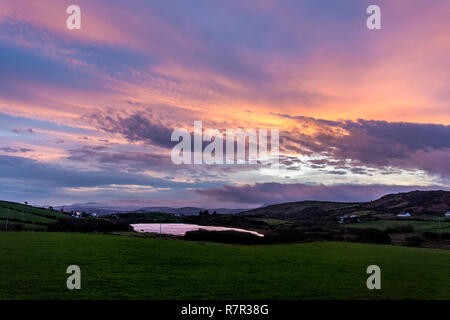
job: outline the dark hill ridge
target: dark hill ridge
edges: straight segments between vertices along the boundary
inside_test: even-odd
[[[245,211],[237,209],[233,212],[222,212],[250,218],[273,218],[292,221],[333,220],[342,215],[348,214],[363,215],[369,214],[381,217],[393,217],[400,212],[409,212],[414,216],[423,216],[427,215],[442,216],[450,209],[450,191],[436,190],[438,191],[416,191],[386,195],[377,200],[369,202],[352,203],[319,201],[306,201],[277,204]],[[12,202],[0,201],[0,225],[5,225],[7,215],[11,224],[22,224],[28,228],[42,228],[62,218],[68,217],[67,208],[65,213],[55,210],[50,210]],[[178,215],[185,215],[184,208],[178,208],[182,210]],[[200,208],[187,208],[188,211],[192,210],[196,211]],[[144,211],[155,209],[153,208],[145,208]],[[134,214],[143,214],[141,211]]]
[[[386,195],[377,200],[364,204],[363,207],[369,210],[373,210],[378,211],[383,210],[393,212],[407,211],[417,215],[431,214],[436,215],[441,215],[450,210],[450,191],[437,190],[439,191],[415,191],[404,193],[392,194]]]
[[[360,210],[361,203],[330,202],[318,201],[302,201],[300,202],[294,202],[278,204],[250,210],[240,213],[241,215],[262,217],[267,218],[274,218],[286,220],[322,219],[343,214],[354,211]]]
[[[296,221],[301,220],[331,219],[344,214],[352,214],[361,215],[369,213],[374,215],[381,214],[387,214],[394,215],[403,212],[409,212],[414,215],[437,215],[442,216],[445,212],[450,211],[450,192],[439,190],[437,191],[414,191],[405,193],[391,194],[384,196],[377,200],[369,202],[354,203],[315,201],[308,201],[294,202],[278,204],[250,210],[240,213],[247,216],[255,216],[267,218],[273,218]]]
[[[201,211],[208,210],[211,214],[215,211],[219,214],[233,214],[244,211],[245,209],[212,208],[208,209],[196,207],[183,207],[179,208],[169,207],[145,207],[141,208],[129,207],[116,207],[105,204],[89,202],[87,203],[80,203],[64,206],[58,206],[54,208],[58,210],[63,209],[67,212],[76,211],[90,213],[95,213],[98,215],[109,215],[119,213],[167,213],[174,214],[182,216],[189,215],[197,215]]]

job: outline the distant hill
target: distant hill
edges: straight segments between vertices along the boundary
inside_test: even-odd
[[[184,207],[180,208],[162,207],[146,207],[133,211],[134,212],[139,213],[154,212],[171,213],[181,215],[196,215],[201,211],[208,210],[210,214],[215,211],[219,214],[233,214],[241,212],[248,209],[230,209],[224,208],[206,209],[195,207]]]
[[[385,215],[394,215],[406,211],[414,215],[441,215],[450,210],[450,192],[439,190],[437,191],[415,191],[404,193],[392,194],[386,195],[377,200],[369,202],[354,203],[315,201],[305,201],[285,203],[267,206],[242,212],[241,215],[262,217],[296,221],[301,220],[306,220],[327,219],[334,218],[340,215],[349,214],[364,215],[362,214]]]
[[[286,220],[307,220],[324,219],[333,216],[347,213],[348,212],[359,210],[361,203],[330,202],[320,201],[301,201],[299,202],[292,202],[273,205],[268,206],[241,212],[240,215],[251,216],[255,216],[265,218],[272,218]]]
[[[392,194],[386,195],[377,200],[364,204],[363,207],[369,210],[373,210],[378,211],[382,210],[392,212],[398,212],[407,211],[415,215],[434,214],[440,215],[450,210],[450,192],[439,190],[437,191],[415,191],[404,193]]]
[[[402,212],[409,212],[414,216],[422,216],[427,215],[442,216],[445,212],[450,211],[450,191],[436,190],[438,191],[414,191],[403,193],[385,195],[379,199],[369,202],[349,203],[343,202],[309,201],[292,202],[272,205],[249,210],[220,208],[214,209],[208,209],[209,213],[216,212],[220,214],[234,214],[251,218],[270,218],[294,221],[330,220],[345,214],[365,215],[369,214],[381,217],[390,217]],[[68,211],[84,211],[88,213],[94,212],[101,215],[124,213],[133,213],[137,214],[148,213],[175,214],[181,216],[188,216],[197,214],[206,209],[195,207],[172,208],[168,207],[148,207],[130,210],[123,208],[112,207],[97,203],[75,204],[71,206],[57,207],[53,210],[45,209],[22,204],[4,201],[0,201],[0,227],[5,224],[9,209],[9,220],[10,226],[20,224],[29,229],[42,229],[60,219],[69,216]],[[64,208],[64,213],[60,212],[60,208]]]
[[[131,207],[119,207],[109,206],[104,204],[92,202],[86,203],[79,203],[66,206],[58,206],[54,209],[60,210],[62,207],[66,212],[75,211],[90,213],[96,213],[99,215],[108,215],[116,213],[150,213],[154,212],[163,213],[169,213],[179,215],[196,215],[201,211],[208,210],[211,214],[215,211],[219,214],[233,214],[241,212],[248,209],[236,209],[218,208],[208,209],[196,207],[183,207],[179,208],[167,207],[145,207],[141,208]]]
[[[90,213],[96,213],[99,215],[108,215],[114,213],[128,212],[132,211],[136,209],[136,207],[132,208],[122,208],[113,206],[109,206],[104,204],[92,202],[86,203],[76,203],[71,205],[63,206],[55,206],[56,211],[62,209],[66,212],[76,211]]]

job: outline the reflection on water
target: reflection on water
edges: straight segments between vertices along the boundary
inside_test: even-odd
[[[194,224],[165,223],[160,224],[158,223],[147,223],[145,224],[133,224],[131,225],[136,232],[144,232],[159,233],[175,235],[179,236],[183,236],[188,231],[196,231],[201,229],[211,231],[229,231],[231,230],[241,232],[245,232],[253,234],[257,236],[263,237],[264,235],[257,232],[243,229],[235,228],[222,227],[208,226],[202,226]]]

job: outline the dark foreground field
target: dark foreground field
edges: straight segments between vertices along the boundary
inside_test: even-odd
[[[366,244],[323,242],[296,244],[256,246],[241,246],[143,238],[97,234],[30,232],[0,232],[0,299],[7,299],[450,299],[450,251]],[[380,265],[382,273],[382,291],[369,291],[366,287],[366,267],[372,264]],[[82,274],[82,289],[69,291],[66,287],[66,267],[73,264],[80,265]]]

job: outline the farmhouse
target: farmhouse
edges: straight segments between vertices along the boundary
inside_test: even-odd
[[[81,213],[77,211],[75,212],[70,216],[77,218],[80,218],[81,217]]]
[[[360,222],[360,220],[358,216],[357,215],[353,215],[349,216],[350,215],[346,215],[339,217],[339,223],[342,224],[353,223]]]
[[[397,217],[411,217],[411,214],[408,212],[404,213],[397,214]]]

